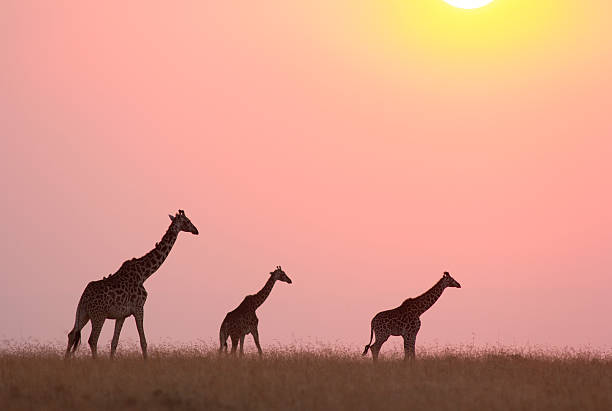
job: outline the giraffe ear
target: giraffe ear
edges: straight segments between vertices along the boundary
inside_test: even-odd
[[[169,219],[170,217],[171,221],[174,221],[175,217],[170,214],[169,215]]]

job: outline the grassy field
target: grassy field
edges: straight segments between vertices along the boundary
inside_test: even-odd
[[[26,348],[0,350],[0,410],[48,410],[181,409],[207,410],[222,409],[291,409],[306,410],[329,409],[365,410],[382,409],[445,410],[501,410],[512,409],[555,410],[612,410],[612,360],[610,356],[572,353],[512,353],[505,350],[417,352],[418,359],[411,363],[389,357],[375,365],[355,352],[320,348],[291,348],[267,353],[262,359],[252,354],[239,358],[219,357],[214,350],[207,351],[200,348],[166,348],[151,352],[151,358],[145,363],[136,351],[127,352],[112,362],[107,357],[94,361],[86,357],[87,347],[81,347],[81,356],[64,362],[58,349]]]

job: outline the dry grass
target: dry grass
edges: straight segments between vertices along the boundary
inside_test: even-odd
[[[33,410],[190,409],[204,410],[219,409],[333,409],[370,410],[374,409],[457,410],[535,409],[540,410],[612,409],[612,361],[609,356],[587,353],[512,352],[498,349],[418,352],[418,360],[410,364],[393,358],[373,365],[370,357],[363,359],[357,352],[312,347],[280,349],[265,355],[263,359],[248,354],[244,359],[220,358],[213,350],[207,351],[197,347],[167,348],[151,352],[151,358],[145,363],[134,350],[113,361],[103,358],[94,362],[85,356],[86,350],[82,347],[80,357],[67,362],[63,361],[60,349],[40,347],[11,347],[0,351],[0,410],[29,409]]]

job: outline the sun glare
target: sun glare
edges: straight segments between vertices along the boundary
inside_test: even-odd
[[[443,0],[447,3],[455,7],[466,9],[473,9],[482,7],[492,2],[494,0]]]
[[[421,53],[422,58],[436,60],[435,65],[451,64],[468,67],[478,61],[499,62],[505,70],[507,58],[523,58],[528,55],[538,58],[544,58],[545,54],[538,50],[545,44],[561,44],[572,39],[578,19],[578,8],[557,0],[522,0],[504,1],[482,0],[427,0],[419,1],[391,0],[386,8],[380,8],[384,13],[378,19],[387,22],[385,26],[384,41],[389,47],[390,58],[408,61],[415,58],[415,53]],[[377,53],[381,48],[377,45]]]

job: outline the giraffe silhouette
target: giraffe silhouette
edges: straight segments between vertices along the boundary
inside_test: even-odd
[[[220,347],[219,352],[228,351],[227,338],[230,337],[232,344],[231,353],[235,355],[238,340],[240,344],[240,355],[243,356],[243,346],[245,336],[250,333],[252,335],[260,356],[262,355],[262,350],[259,342],[258,323],[258,319],[255,312],[258,307],[262,305],[269,295],[276,281],[282,281],[291,284],[291,280],[281,268],[277,266],[274,272],[270,272],[270,277],[267,281],[262,289],[256,294],[246,296],[237,308],[227,314],[222,323],[220,330]]]
[[[430,289],[418,297],[406,299],[400,306],[393,309],[380,312],[374,316],[371,322],[371,336],[369,344],[365,346],[364,357],[371,348],[373,359],[376,363],[382,345],[386,342],[389,336],[402,336],[404,340],[404,349],[405,359],[411,359],[415,357],[415,349],[416,337],[421,325],[420,316],[432,306],[436,302],[443,292],[445,288],[450,287],[462,288],[456,280],[452,278],[448,272],[444,272],[442,278]],[[376,339],[373,345],[372,343],[374,334]]]
[[[91,319],[92,327],[89,342],[93,359],[97,357],[97,342],[104,323],[106,319],[115,319],[115,329],[111,344],[111,358],[114,357],[120,334],[125,318],[134,315],[140,340],[143,357],[147,359],[147,344],[143,326],[144,306],[147,297],[147,293],[143,285],[144,281],[157,271],[168,255],[176,240],[179,232],[183,231],[198,235],[198,230],[186,216],[182,209],[174,216],[170,215],[171,224],[160,242],[155,244],[155,248],[141,258],[135,258],[124,262],[116,273],[97,281],[90,282],[84,290],[77,307],[74,328],[68,333],[68,344],[65,356],[67,358],[78,349],[81,337],[81,330]]]

